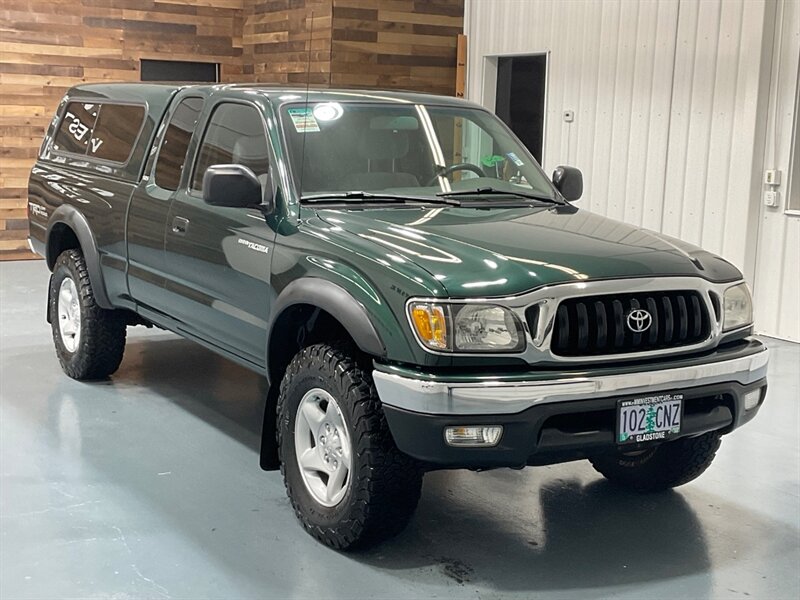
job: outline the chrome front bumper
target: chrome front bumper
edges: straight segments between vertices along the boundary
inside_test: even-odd
[[[519,381],[490,379],[470,383],[416,378],[380,370],[373,371],[375,385],[382,402],[389,407],[431,415],[446,415],[515,414],[537,405],[614,396],[624,396],[662,391],[677,391],[687,388],[730,382],[748,385],[766,377],[769,352],[765,346],[761,351],[740,357],[677,368],[650,370],[643,366],[641,371],[631,373],[591,376],[583,374],[538,381]]]

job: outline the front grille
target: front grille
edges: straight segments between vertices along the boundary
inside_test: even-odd
[[[586,356],[641,352],[678,347],[700,343],[708,338],[712,327],[706,305],[699,293],[695,291],[658,292],[604,295],[564,299],[557,309],[551,342],[551,353],[561,356]],[[648,329],[640,333],[633,331],[628,325],[628,316],[634,309],[645,309],[653,318]]]

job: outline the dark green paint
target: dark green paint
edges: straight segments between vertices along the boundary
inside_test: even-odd
[[[716,281],[734,280],[742,276],[731,264],[700,249],[569,206],[546,208],[481,208],[414,205],[355,209],[299,206],[276,112],[282,103],[303,101],[306,90],[247,86],[191,86],[107,84],[79,86],[70,90],[62,104],[76,98],[135,101],[147,106],[148,116],[129,163],[111,168],[76,156],[59,155],[48,150],[58,119],[52,122],[30,180],[30,202],[45,207],[50,216],[62,203],[77,207],[91,225],[100,257],[103,284],[113,305],[138,311],[146,318],[207,345],[258,370],[265,369],[269,324],[278,317],[270,308],[289,283],[303,277],[322,278],[343,287],[366,312],[386,349],[385,364],[429,367],[482,366],[517,364],[520,359],[499,357],[493,360],[443,357],[427,353],[414,341],[404,311],[409,297],[483,297],[515,294],[550,284],[591,279],[666,275],[697,276]],[[246,102],[261,111],[272,146],[272,178],[277,210],[266,216],[256,209],[213,208],[185,189],[203,129],[212,109],[222,101]],[[154,158],[170,108],[189,94],[206,100],[190,147],[181,185],[175,193],[157,187],[153,180]],[[462,100],[408,93],[311,90],[308,101],[374,101],[462,106]],[[40,245],[46,243],[47,217],[30,213],[31,235]],[[170,225],[178,215],[191,222],[186,237],[173,236]],[[241,239],[265,246],[267,253],[252,250]]]
[[[684,243],[585,211],[570,207],[477,209],[466,207],[399,209],[395,207],[369,210],[326,210],[317,212],[324,221],[341,225],[342,232],[338,237],[346,247],[345,239],[364,238],[373,242],[373,253],[384,256],[394,255],[421,267],[429,273],[428,280],[438,282],[447,296],[461,298],[513,295],[546,285],[598,279],[663,275],[702,277],[714,281],[736,280],[742,276],[733,266],[713,255]]]

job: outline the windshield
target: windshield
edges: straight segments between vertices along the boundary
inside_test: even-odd
[[[296,186],[301,196],[305,198],[356,191],[429,198],[442,193],[487,189],[497,197],[499,191],[553,199],[553,188],[528,152],[507,130],[497,118],[485,111],[471,108],[379,103],[326,103],[285,104],[280,111]]]

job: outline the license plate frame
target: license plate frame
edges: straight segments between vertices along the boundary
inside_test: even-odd
[[[683,424],[685,404],[685,397],[683,393],[662,393],[617,400],[616,408],[616,422],[615,435],[616,443],[620,446],[663,442],[673,438],[680,433]]]

